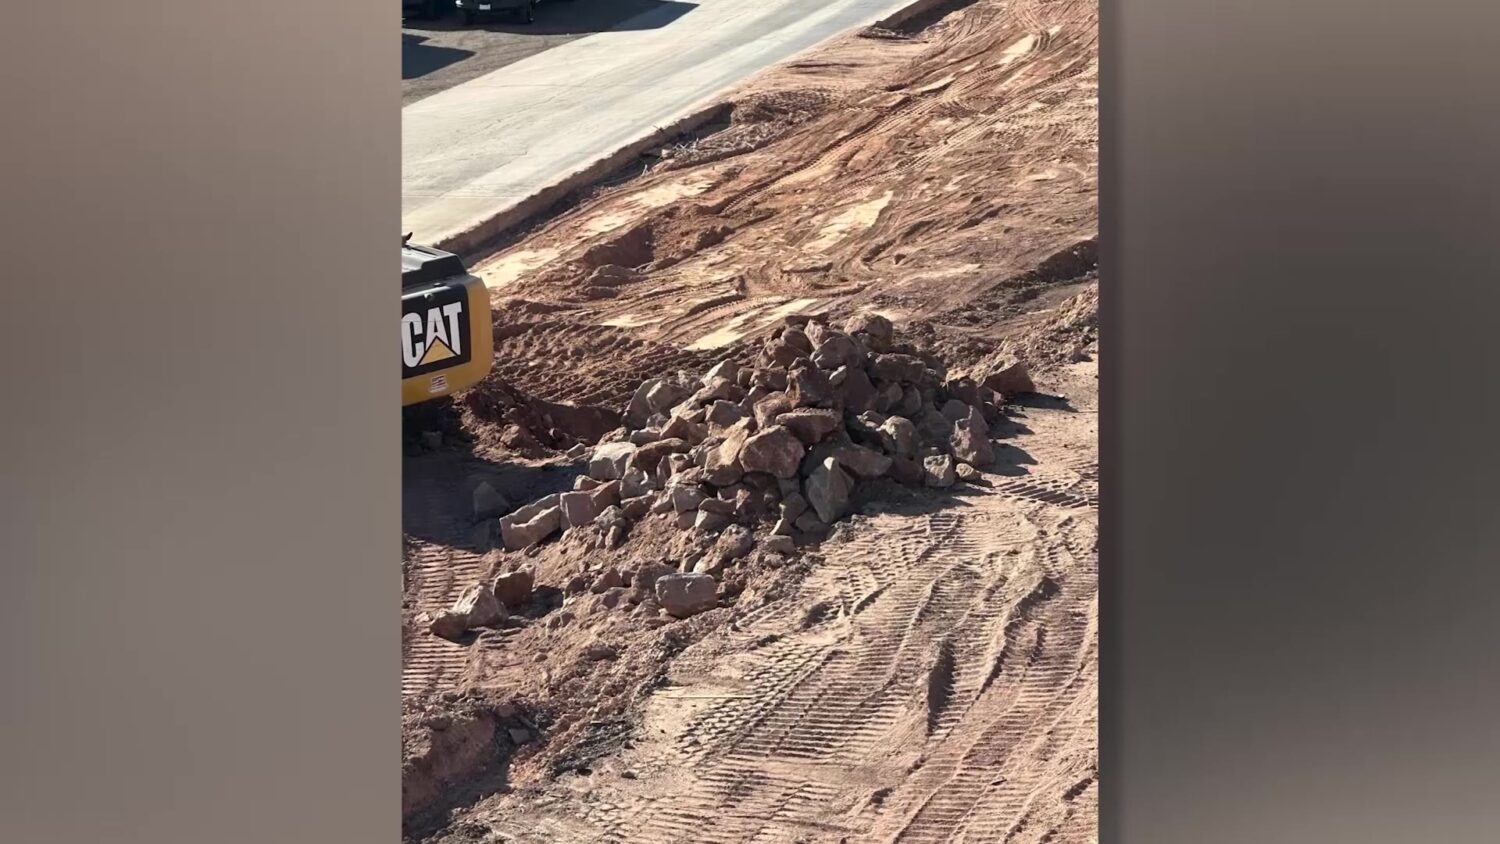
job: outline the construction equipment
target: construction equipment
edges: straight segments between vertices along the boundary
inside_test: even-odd
[[[482,281],[468,272],[461,258],[456,255],[428,247],[410,244],[406,235],[402,245],[402,406],[406,406],[446,396],[474,385],[490,371],[493,360],[493,336],[488,292]]]

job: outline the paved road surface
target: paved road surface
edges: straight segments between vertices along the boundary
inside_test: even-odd
[[[659,6],[661,0],[544,0],[535,10],[536,22],[526,26],[503,18],[479,22],[474,26],[464,26],[458,13],[450,8],[438,20],[404,19],[402,29],[402,106],[409,105],[433,94],[570,41],[615,28],[627,20]]]
[[[651,8],[600,33],[561,44],[429,96],[403,108],[403,147],[402,226],[420,242],[436,242],[480,223],[552,183],[665,124],[759,70],[798,53],[838,33],[879,20],[911,0],[702,0],[696,3],[658,0]]]

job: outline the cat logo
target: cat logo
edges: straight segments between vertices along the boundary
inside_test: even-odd
[[[402,318],[403,364],[407,367],[415,369],[459,357],[464,355],[463,339],[461,329],[463,304],[462,300],[428,308],[425,313],[405,313]]]
[[[468,363],[471,357],[470,326],[467,312],[470,307],[464,287],[452,287],[428,291],[404,299],[401,326],[403,377],[423,375]]]

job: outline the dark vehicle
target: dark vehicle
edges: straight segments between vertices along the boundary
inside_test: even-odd
[[[534,21],[534,10],[538,0],[453,0],[461,14],[465,25],[472,25],[480,18],[495,15],[508,15],[520,23],[529,24]]]
[[[454,0],[402,0],[402,12],[403,18],[433,20],[440,19],[454,4]]]

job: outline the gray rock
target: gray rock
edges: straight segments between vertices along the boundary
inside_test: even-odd
[[[803,444],[790,430],[773,424],[747,439],[740,451],[739,458],[742,469],[746,472],[764,472],[779,478],[790,478],[796,475],[806,449]]]
[[[824,459],[809,475],[804,485],[806,498],[819,519],[825,523],[832,523],[847,513],[850,499],[853,489],[853,482],[833,457]]]
[[[677,618],[686,618],[717,606],[717,584],[711,576],[699,573],[665,575],[656,580],[654,585],[657,601],[668,614]]]
[[[782,535],[772,535],[761,541],[761,548],[764,552],[776,554],[783,556],[789,556],[795,553],[796,547],[794,540],[790,536]]]
[[[922,486],[925,480],[925,469],[922,461],[913,455],[894,457],[889,475],[899,483],[910,486]]]
[[[562,494],[560,500],[564,526],[573,527],[592,523],[599,515],[602,508],[591,491],[575,491]]]
[[[674,414],[662,429],[661,436],[665,438],[683,440],[690,444],[695,445],[702,442],[708,436],[708,429],[706,424],[694,420],[691,415],[683,414]]]
[[[516,609],[525,606],[530,600],[534,584],[534,575],[531,568],[522,568],[497,576],[493,584],[493,591],[498,601],[507,608]]]
[[[923,410],[924,404],[922,393],[915,386],[908,384],[903,388],[901,400],[892,407],[890,412],[895,415],[910,417],[915,416]]]
[[[890,320],[878,314],[859,314],[849,319],[844,326],[844,331],[852,335],[862,335],[869,348],[880,353],[888,349],[894,339],[894,330]]]
[[[872,355],[868,367],[869,375],[873,378],[891,382],[913,383],[923,379],[926,368],[925,362],[920,358],[910,355],[887,353]]]
[[[788,376],[789,387],[787,391],[795,405],[801,407],[810,407],[823,405],[833,399],[834,391],[826,373],[814,366],[804,365],[789,371]]]
[[[706,497],[703,491],[695,485],[682,484],[669,487],[668,492],[672,509],[679,514],[691,511],[696,511],[699,505]]]
[[[788,326],[781,335],[781,341],[801,355],[810,355],[813,350],[813,343],[803,328]]]
[[[691,397],[691,402],[695,405],[702,405],[721,400],[736,401],[744,397],[744,390],[733,380],[720,377],[711,380]]]
[[[665,378],[653,378],[642,383],[637,389],[627,406],[623,421],[632,429],[644,427],[653,415],[663,413],[687,397],[689,393],[687,389]]]
[[[772,392],[756,403],[753,409],[753,414],[757,430],[763,430],[775,424],[775,418],[781,414],[794,409],[795,405],[790,397],[782,392]]]
[[[590,460],[588,475],[596,480],[613,480],[621,478],[629,468],[630,462],[638,448],[635,444],[628,442],[615,442],[596,446]]]
[[[970,415],[954,423],[949,442],[954,457],[963,462],[977,466],[987,466],[994,462],[994,448],[988,436],[988,428],[981,415],[975,408],[969,407]]]
[[[638,521],[648,515],[654,502],[654,498],[650,493],[623,499],[621,505],[621,511],[625,518],[631,521]]]
[[[855,366],[861,363],[859,350],[855,344],[848,336],[838,333],[830,333],[812,354],[812,362],[821,369],[833,370],[843,366]]]
[[[846,410],[856,415],[875,408],[876,400],[876,388],[862,367],[851,367],[835,392],[841,396]]]
[[[840,426],[841,422],[840,414],[833,410],[813,408],[801,408],[778,415],[775,423],[788,429],[805,444],[812,445],[820,442]]]
[[[717,486],[727,486],[736,482],[744,475],[744,470],[740,457],[742,451],[751,435],[753,424],[752,420],[742,419],[727,430],[721,443],[707,453],[703,466],[707,480]]]
[[[710,533],[719,532],[731,524],[731,519],[728,514],[701,509],[696,513],[692,526],[697,530]]]
[[[428,625],[429,632],[438,637],[452,641],[459,641],[469,628],[467,614],[448,610],[444,610],[435,614],[431,619]]]
[[[738,364],[731,360],[725,360],[718,363],[708,370],[700,382],[705,386],[711,385],[715,380],[720,378],[737,383],[739,379],[739,369]]]
[[[917,431],[916,427],[909,419],[899,416],[890,416],[877,429],[883,447],[891,456],[904,457],[914,454],[916,445]]]
[[[794,519],[803,514],[810,506],[806,497],[798,491],[784,497],[781,503],[779,512],[782,517]]]
[[[631,459],[629,467],[626,471],[621,473],[621,479],[631,471],[637,469],[648,473],[654,471],[658,463],[670,454],[687,452],[690,447],[689,441],[681,438],[672,437],[663,439],[638,447]]]
[[[972,409],[971,405],[963,401],[956,399],[950,399],[942,405],[940,412],[945,418],[952,422],[956,422],[960,420],[968,418]]]
[[[500,520],[502,544],[507,551],[521,550],[535,545],[560,529],[562,525],[562,510],[560,506],[553,506],[524,521],[515,520],[520,510]],[[558,500],[561,496],[549,496],[549,499]]]
[[[947,455],[934,455],[923,459],[925,485],[936,488],[944,488],[952,486],[956,479],[956,472],[953,459]]]
[[[643,590],[648,593],[653,592],[657,580],[664,576],[677,573],[677,568],[658,562],[643,564],[635,573],[632,581],[635,588]]]
[[[795,523],[796,531],[815,536],[822,536],[827,533],[829,525],[817,517],[814,512],[809,511],[798,518]]]
[[[647,472],[637,467],[629,468],[621,479],[620,494],[621,499],[630,499],[644,495],[650,491],[649,478]]]
[[[885,475],[891,468],[892,458],[872,449],[847,441],[840,442],[830,441],[817,446],[809,456],[809,460],[803,462],[802,470],[809,475],[826,459],[831,457],[845,470],[858,478],[873,479]]]
[[[455,602],[451,609],[453,613],[463,615],[467,629],[496,625],[506,614],[489,585],[484,583],[476,583],[466,588]]]
[[[723,529],[715,546],[715,550],[721,563],[729,563],[740,559],[748,555],[754,546],[754,538],[752,532],[746,527],[739,525],[729,525]]]
[[[1017,360],[1001,366],[991,372],[983,381],[983,385],[1004,396],[1011,396],[1035,392],[1035,385],[1024,362]]]
[[[969,464],[965,463],[958,463],[955,470],[956,478],[960,481],[968,483],[979,483],[982,479],[982,475],[976,468]]]
[[[478,519],[488,519],[497,518],[504,515],[510,511],[511,506],[507,499],[487,481],[482,481],[474,490],[472,496],[472,505],[474,517]]]
[[[706,419],[709,425],[720,428],[728,427],[747,417],[747,413],[736,403],[728,401],[716,401],[708,409]]]

